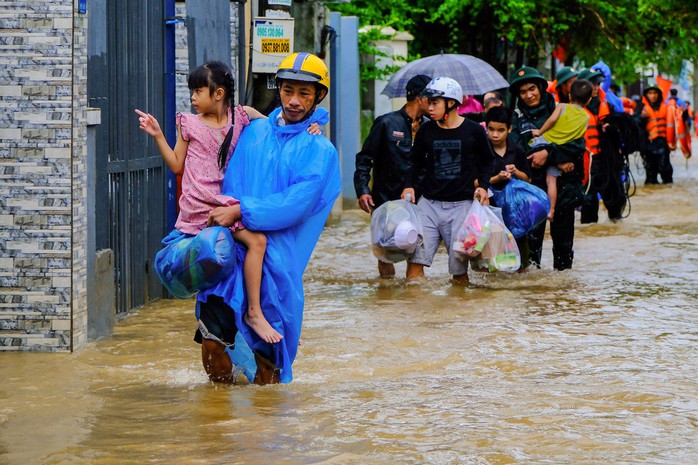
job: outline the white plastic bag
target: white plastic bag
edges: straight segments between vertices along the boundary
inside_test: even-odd
[[[504,224],[501,214],[501,208],[495,207],[486,207],[475,201],[472,205],[453,243],[453,249],[461,259],[471,259],[473,269],[481,271],[507,271],[512,272],[518,270],[521,264],[520,253],[514,237]]]
[[[490,232],[490,226],[494,217],[489,210],[478,202],[474,200],[452,244],[452,249],[458,257],[464,260],[477,257],[482,251],[489,238]]]
[[[371,220],[371,238],[374,255],[381,261],[387,263],[397,263],[406,259],[413,255],[417,248],[423,241],[423,229],[416,205],[406,200],[400,199],[384,203],[373,212]]]
[[[488,240],[479,256],[478,256],[471,261],[471,265],[474,270],[492,272],[498,271],[513,272],[517,271],[520,267],[521,263],[520,253],[515,238],[502,221],[500,222],[493,222],[490,226],[490,234]],[[493,210],[499,210],[498,208],[490,207]]]

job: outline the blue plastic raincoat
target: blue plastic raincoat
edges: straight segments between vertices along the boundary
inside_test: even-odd
[[[604,76],[604,80],[601,85],[601,87],[606,94],[606,100],[613,111],[620,113],[624,113],[624,109],[622,100],[609,90],[612,80],[612,76],[610,68],[605,62],[600,61],[591,67],[602,72]]]
[[[292,380],[292,366],[299,344],[304,304],[302,277],[310,257],[341,188],[341,182],[337,151],[326,137],[309,135],[306,128],[313,122],[323,125],[329,121],[328,112],[320,107],[305,121],[291,125],[278,125],[281,108],[277,108],[267,119],[256,119],[243,131],[225,174],[222,192],[240,200],[243,224],[250,230],[263,232],[267,239],[267,248],[264,260],[261,290],[261,306],[267,320],[284,337],[280,343],[270,345],[265,342],[244,322],[243,315],[247,307],[242,266],[246,248],[237,243],[236,267],[229,277],[214,287],[199,293],[198,301],[204,301],[212,294],[221,296],[234,311],[239,332],[234,350],[229,352],[234,364],[243,369],[250,380],[257,370],[249,348],[272,357],[280,369],[280,381],[284,383]]]

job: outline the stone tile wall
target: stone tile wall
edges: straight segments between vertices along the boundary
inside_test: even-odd
[[[87,249],[86,245],[87,225],[87,95],[87,17],[77,13],[77,0],[0,0],[0,351],[20,350],[68,351],[81,347],[87,340]],[[176,32],[177,111],[191,112],[186,81],[189,70],[185,24],[178,24]],[[233,75],[237,77],[237,2],[231,2],[231,32]],[[184,2],[177,2],[177,15],[186,16]]]
[[[85,251],[86,217],[85,211],[86,158],[86,17],[75,13],[74,0],[33,0],[29,1],[0,1],[0,141],[0,350],[71,350],[86,341]]]

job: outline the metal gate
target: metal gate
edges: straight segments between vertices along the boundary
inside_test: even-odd
[[[138,108],[156,116],[164,130],[169,122],[165,120],[165,17],[163,0],[93,0],[90,5],[90,39],[104,42],[102,46],[89,53],[88,78],[88,98],[91,106],[102,108],[102,122],[96,133],[97,167],[96,180],[96,249],[113,249],[117,313],[127,311],[163,295],[163,289],[152,267],[152,261],[166,232],[166,174],[164,164],[152,139],[140,131],[134,109]]]

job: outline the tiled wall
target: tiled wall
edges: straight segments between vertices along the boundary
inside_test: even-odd
[[[178,23],[175,27],[175,34],[176,80],[177,84],[176,97],[176,101],[177,111],[187,113],[192,111],[190,103],[190,93],[187,86],[187,78],[189,73],[187,31],[186,27],[184,23]],[[237,79],[238,57],[238,4],[237,2],[230,2],[231,28],[231,52],[232,74],[235,78],[236,92],[239,84]],[[175,6],[177,16],[186,17],[185,1],[176,1]],[[236,104],[239,103],[236,94]]]
[[[0,1],[0,148],[0,350],[69,350],[86,342],[87,318],[85,284],[86,268],[85,241],[86,237],[86,82],[86,17],[75,12],[74,0],[33,0],[29,1]]]
[[[0,351],[17,350],[69,351],[79,347],[87,341],[86,245],[87,223],[86,199],[87,115],[87,16],[78,13],[76,0],[32,0],[16,1],[0,0]],[[186,81],[189,70],[185,24],[177,24],[176,35],[177,103],[178,111],[191,112]],[[231,34],[233,75],[237,77],[237,2],[231,2]],[[177,15],[186,16],[184,2],[177,2]]]

